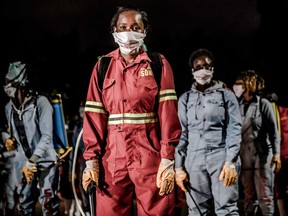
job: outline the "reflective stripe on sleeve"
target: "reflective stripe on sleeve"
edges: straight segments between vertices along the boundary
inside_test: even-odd
[[[111,114],[108,119],[108,125],[123,124],[141,124],[152,123],[157,122],[157,117],[156,119],[155,113],[124,113],[122,114]]]
[[[87,112],[93,112],[98,113],[105,114],[107,113],[103,105],[103,103],[99,102],[91,101],[87,101],[85,105],[85,107],[84,111]]]
[[[163,90],[159,92],[159,103],[164,101],[173,100],[177,100],[177,97],[175,89],[165,89],[167,90]]]

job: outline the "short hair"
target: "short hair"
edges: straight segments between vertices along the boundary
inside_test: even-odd
[[[212,53],[212,52],[209,51],[209,50],[202,48],[200,49],[199,49],[193,52],[192,53],[190,56],[189,60],[189,64],[190,68],[193,68],[193,64],[194,60],[201,56],[205,56],[209,58],[210,59],[212,64],[214,63],[214,57]]]
[[[146,12],[144,11],[142,11],[136,7],[132,6],[128,6],[130,7],[118,7],[116,12],[112,18],[110,24],[110,31],[113,32],[114,32],[114,28],[117,26],[117,22],[119,18],[119,15],[124,12],[129,11],[134,11],[140,14],[141,16],[141,18],[144,24],[144,28],[145,28],[147,32],[150,28],[150,26],[148,20],[148,16]]]

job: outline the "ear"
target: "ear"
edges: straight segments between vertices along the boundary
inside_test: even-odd
[[[113,30],[113,32],[116,32],[116,27],[114,27]]]
[[[147,28],[143,30],[145,31],[142,33],[147,34],[148,31]]]
[[[211,71],[215,72],[214,71],[214,67],[211,67]]]

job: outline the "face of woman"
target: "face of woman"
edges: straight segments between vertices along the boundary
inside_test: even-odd
[[[116,32],[120,32],[131,31],[137,32],[144,33],[145,28],[141,16],[138,12],[134,11],[125,11],[119,15],[119,17],[117,21]]]

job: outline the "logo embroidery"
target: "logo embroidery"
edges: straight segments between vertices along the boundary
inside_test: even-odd
[[[153,76],[153,73],[151,68],[146,68],[148,69],[144,68],[141,68],[140,71],[140,75],[141,77],[148,76]]]

